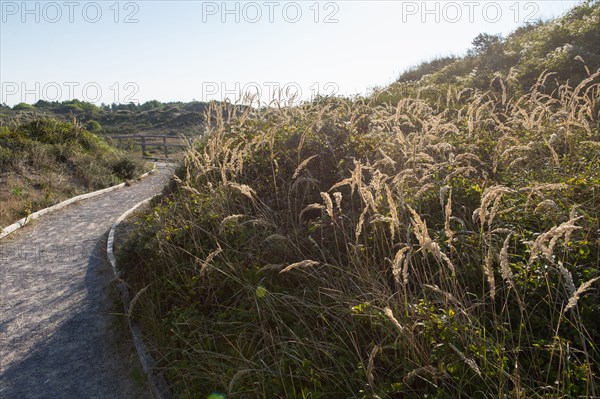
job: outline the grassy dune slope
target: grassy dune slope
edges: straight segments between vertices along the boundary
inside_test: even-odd
[[[567,79],[574,87],[588,76],[590,71],[594,71],[600,68],[600,52],[598,48],[600,41],[600,0],[587,0],[560,18],[545,22],[541,21],[521,27],[506,37],[484,34],[479,35],[473,42],[473,47],[465,57],[446,57],[421,64],[403,73],[398,80],[399,83],[414,81],[431,84],[451,84],[456,83],[487,90],[496,75],[508,78],[508,83],[525,92],[529,91],[540,75],[546,71],[554,72],[545,85],[554,89]]]
[[[203,121],[208,104],[200,102],[188,102],[161,103],[157,101],[151,101],[141,104],[126,104],[100,105],[78,100],[72,100],[60,102],[50,102],[41,100],[32,105],[24,103],[17,104],[11,108],[0,104],[0,124],[8,126],[30,122],[36,120],[49,118],[64,121],[71,121],[75,119],[93,133],[110,135],[117,134],[136,134],[141,133],[166,134],[170,135],[189,134],[196,132]]]
[[[31,121],[12,128],[0,125],[0,226],[5,226],[30,213],[49,206],[76,195],[113,185],[136,176],[144,167],[140,162],[129,160],[126,154],[110,146],[102,139],[76,125],[51,119]]]
[[[129,282],[141,291],[134,311],[156,349],[176,391],[198,397],[219,389],[234,397],[400,397],[429,395],[435,397],[545,397],[598,395],[600,299],[594,289],[599,273],[600,148],[597,75],[579,88],[562,87],[560,99],[536,91],[519,99],[490,93],[450,91],[436,104],[419,98],[419,92],[393,105],[372,106],[368,101],[329,100],[296,108],[252,112],[231,120],[217,120],[211,133],[187,157],[179,172],[180,182],[139,224],[121,261],[128,263]]]

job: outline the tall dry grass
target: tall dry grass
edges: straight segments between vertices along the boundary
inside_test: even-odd
[[[380,103],[377,97],[351,100],[329,98],[295,107],[260,107],[216,106],[207,113],[207,134],[189,151],[168,194],[141,219],[123,256],[130,285],[143,290],[132,313],[141,323],[179,397],[204,397],[216,390],[231,398],[464,397],[599,397],[600,298],[598,294],[600,153],[598,71],[576,87],[564,85],[555,93],[544,93],[545,74],[529,94],[515,99],[502,79],[488,92],[450,87],[446,91],[415,87],[396,103]]]

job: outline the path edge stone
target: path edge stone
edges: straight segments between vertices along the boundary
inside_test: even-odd
[[[35,212],[0,230],[0,240],[28,224],[32,220],[34,220],[44,215],[64,208],[67,206],[80,201],[91,198],[125,187],[127,183],[123,181],[123,183],[103,189],[73,197],[54,205]],[[132,180],[140,180],[157,171],[156,163],[153,164],[153,169]]]
[[[125,212],[118,218],[110,229],[107,241],[107,256],[112,268],[122,300],[124,309],[124,315],[127,319],[127,323],[129,327],[138,356],[152,393],[158,399],[172,399],[173,397],[169,387],[161,373],[157,371],[156,362],[142,338],[141,331],[138,325],[130,316],[131,294],[127,285],[121,278],[121,274],[118,269],[114,249],[115,236],[117,227],[125,220],[136,210],[142,206],[147,204],[155,198],[162,194],[159,194],[141,201]]]

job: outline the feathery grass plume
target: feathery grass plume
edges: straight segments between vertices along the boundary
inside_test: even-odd
[[[342,209],[341,205],[342,199],[343,197],[341,192],[334,192],[333,194],[337,209],[340,214],[342,213]]]
[[[388,225],[395,222],[394,221],[393,218],[384,216],[380,214],[376,214],[372,216],[369,222],[370,224],[383,223],[387,223]]]
[[[504,194],[513,192],[510,188],[499,185],[495,185],[497,186],[492,186],[484,190],[482,197],[480,207],[478,208],[479,212],[476,216],[474,212],[474,221],[476,217],[479,219],[480,225],[481,230],[483,231],[486,219],[488,222],[488,226],[491,227],[491,224],[495,215],[501,199]],[[490,212],[490,216],[489,220],[487,220],[488,208],[490,204],[492,204],[492,208]]]
[[[489,213],[488,220],[488,226],[491,230],[493,223],[494,220],[500,208],[501,201],[502,199],[502,195],[500,195],[495,198]]]
[[[559,209],[557,205],[553,200],[547,199],[542,201],[536,206],[534,213],[557,212],[559,211]]]
[[[598,77],[600,77],[600,69],[598,69],[595,73],[591,75],[587,78],[581,81],[578,85],[573,91],[573,93],[571,97],[570,104],[571,108],[574,115],[575,111],[574,113],[573,111],[577,109],[577,102],[582,98],[578,96],[580,95],[579,94],[584,87],[595,80]]]
[[[242,194],[252,200],[254,200],[256,196],[256,192],[249,186],[245,184],[240,184],[232,182],[228,182],[228,186],[233,188],[235,189]]]
[[[379,353],[381,350],[381,346],[379,345],[375,345],[375,346],[371,351],[368,360],[367,371],[366,369],[367,378],[368,382],[371,387],[374,387],[375,383],[374,382],[374,364],[375,358]]]
[[[352,173],[350,181],[351,183],[351,194],[353,195],[356,187],[359,187],[359,190],[362,186],[362,174],[363,166],[361,162],[356,160],[353,160],[355,167]]]
[[[560,166],[560,161],[559,157],[551,143],[545,138],[543,138],[544,143],[549,150],[551,154],[553,162],[556,167]]]
[[[187,182],[182,181],[178,176],[174,175],[173,176],[173,180],[180,185],[180,187],[184,190],[196,195],[201,195],[201,193],[197,190],[195,188],[191,187],[187,184]]]
[[[443,199],[445,196],[445,192],[444,194],[440,193],[441,197],[441,203],[444,208],[444,213],[445,218],[444,221],[444,232],[447,238],[447,242],[450,247],[453,247],[453,243],[454,233],[452,229],[450,224],[452,216],[452,192],[451,188],[444,191],[449,192],[448,199],[445,206],[445,208],[443,204]]]
[[[316,209],[322,210],[326,208],[322,204],[316,203],[312,203],[314,204],[310,204],[303,209],[300,213],[299,217],[302,218],[303,215],[307,212],[311,210]]]
[[[393,180],[396,185],[397,189],[399,192],[403,191],[404,187],[408,186],[408,182],[413,182],[418,184],[419,180],[417,177],[417,170],[412,168],[404,169],[394,176]]]
[[[595,150],[600,150],[600,142],[593,141],[589,141],[585,140],[586,141],[581,141],[580,144],[591,147],[595,147]]]
[[[255,226],[262,226],[266,227],[275,228],[276,226],[272,221],[264,218],[252,218],[240,223],[240,226],[252,225]]]
[[[326,207],[326,211],[329,217],[332,219],[334,218],[333,205],[331,198],[328,193],[324,192],[321,192],[320,194],[324,202]]]
[[[405,164],[408,165],[431,164],[435,163],[435,159],[431,156],[429,154],[422,152],[420,152],[408,158]]]
[[[246,217],[246,215],[242,214],[233,214],[235,215],[230,215],[224,218],[221,222],[219,226],[219,231],[221,231],[222,232],[227,223],[234,221],[237,221],[238,219]]]
[[[583,65],[585,69],[588,76],[591,75],[590,69],[588,67],[584,59],[579,55],[578,55],[573,59],[579,61],[583,64]]]
[[[386,194],[386,198],[388,205],[390,209],[390,213],[392,221],[389,225],[390,227],[391,240],[393,241],[395,237],[396,228],[400,224],[396,202],[394,198],[391,190],[388,184],[385,184],[384,186]]]
[[[303,169],[307,167],[309,162],[313,159],[318,157],[318,155],[315,155],[311,156],[300,163],[294,172],[292,179],[296,179]]]
[[[568,233],[572,233],[573,231],[581,229],[581,227],[575,225],[575,222],[582,218],[577,216],[577,218],[571,219],[558,226],[554,226],[548,231],[540,235],[531,246],[529,262],[530,264],[538,258],[540,253],[548,260],[552,261],[553,250],[557,240],[564,236]]]
[[[496,290],[495,279],[493,268],[493,258],[492,247],[490,244],[488,247],[488,251],[485,257],[484,262],[484,270],[490,290],[490,298],[495,299]]]
[[[441,290],[437,285],[427,284],[423,284],[423,286],[442,296],[447,300],[453,303],[458,306],[462,306],[461,303],[452,293]]]
[[[354,187],[354,179],[351,177],[344,179],[334,184],[328,191],[331,191],[337,188],[342,187],[348,185],[352,186],[350,187]],[[352,194],[354,189],[352,188]]]
[[[454,277],[456,274],[456,268],[446,254],[441,251],[439,244],[432,240],[429,235],[427,225],[415,210],[409,206],[407,207],[412,215],[411,221],[415,235],[420,245],[423,249],[432,253],[438,262],[442,263],[442,259],[451,271]]]
[[[573,231],[567,231],[564,236],[564,241],[563,246],[566,250],[569,244]],[[570,220],[574,220],[578,218],[577,213],[577,205],[573,205],[570,210],[569,217]]]
[[[421,379],[426,374],[436,377],[441,374],[440,370],[430,365],[426,365],[428,366],[419,367],[410,371],[403,379],[406,384],[410,384],[418,377]]]
[[[453,349],[460,357],[472,370],[476,372],[477,375],[481,377],[482,375],[480,369],[477,364],[473,359],[469,358],[454,345],[452,343],[448,343],[448,344],[452,350]]]
[[[395,161],[391,158],[381,149],[379,149],[379,151],[382,156],[382,158],[375,162],[373,165],[374,168],[378,168],[381,165],[388,165],[392,167],[396,166],[396,161]]]
[[[356,241],[358,241],[362,233],[362,231],[365,219],[366,214],[368,211],[369,207],[365,205],[365,207],[362,211],[359,217],[358,223],[356,225],[355,231]]]
[[[475,165],[476,166],[481,166],[486,164],[482,161],[480,157],[475,154],[469,153],[462,153],[458,155],[457,155],[455,159],[455,164],[459,165],[468,166],[473,166],[474,163]]]
[[[301,184],[306,183],[311,184],[318,187],[320,181],[314,178],[306,177],[299,177],[301,178],[297,178],[291,186],[290,189],[291,192],[295,191]]]
[[[571,309],[575,307],[577,304],[582,295],[583,295],[591,288],[592,284],[600,279],[600,277],[596,277],[584,283],[582,283],[569,300],[566,307],[565,306],[564,312],[566,312]]]
[[[284,266],[284,264],[267,264],[259,269],[258,272],[261,273],[265,271],[272,270],[276,270],[280,271]]]
[[[242,369],[235,373],[234,375],[229,382],[227,391],[229,395],[232,395],[234,391],[235,386],[238,381],[248,375],[252,374],[253,370],[249,369]]]
[[[304,260],[299,262],[293,263],[289,265],[280,271],[280,273],[284,273],[288,272],[297,268],[312,267],[320,264],[320,262],[311,260]]]
[[[567,289],[570,296],[574,296],[576,289],[573,280],[571,272],[567,269],[566,269],[561,261],[558,261],[557,263],[560,271],[565,281],[565,285]]]
[[[414,198],[419,199],[428,191],[436,187],[437,186],[433,183],[429,183],[424,185],[414,194]]]
[[[127,313],[129,319],[131,319],[132,318],[133,310],[143,293],[147,291],[151,284],[149,284],[144,287],[138,291],[131,301],[130,300],[129,307]]]
[[[518,166],[522,164],[526,161],[527,161],[527,157],[523,156],[524,157],[517,157],[511,161],[507,167],[507,170],[512,170]]]
[[[410,249],[404,258],[402,262],[402,282],[405,287],[408,283],[409,273],[410,260],[412,253],[412,249]]]
[[[374,211],[372,212],[377,212],[377,205],[375,201],[374,197],[370,190],[366,187],[360,187],[359,190],[361,197],[365,203],[365,209],[369,208],[369,207]]]
[[[404,328],[398,321],[395,317],[390,307],[385,307],[384,309],[384,313],[392,323],[398,330],[400,333],[404,333]]]
[[[530,143],[525,145],[521,144],[517,145],[514,145],[510,147],[505,150],[500,155],[500,157],[505,159],[512,158],[512,153],[517,152],[526,153],[531,151],[532,149],[532,144],[534,143]]]
[[[410,250],[410,247],[406,246],[398,250],[392,262],[392,274],[396,283],[397,287],[401,287],[402,283],[407,284],[407,275],[401,282],[400,278],[402,271],[402,267],[405,257],[404,255]]]
[[[450,182],[455,176],[469,176],[467,177],[477,176],[479,173],[477,169],[471,166],[467,166],[465,167],[459,167],[455,169],[449,174],[444,178],[443,183],[446,184]]]
[[[386,174],[377,169],[372,169],[373,173],[371,181],[369,187],[371,191],[374,198],[374,203],[379,201],[383,196],[382,192],[386,183],[389,178]]]
[[[217,244],[218,248],[214,250],[203,260],[198,260],[201,264],[201,269],[200,267],[199,273],[200,275],[204,275],[207,269],[214,258],[223,252],[223,251],[219,244]]]
[[[443,210],[445,208],[446,198],[446,196],[451,189],[451,187],[447,185],[441,187],[439,193],[440,206]]]
[[[541,198],[545,199],[544,191],[556,191],[568,189],[570,186],[565,183],[544,183],[542,184],[536,184],[531,187],[526,187],[518,190],[524,192],[529,192],[527,200],[527,207],[534,195],[536,195]]]
[[[505,281],[512,285],[513,281],[513,274],[510,268],[509,258],[508,253],[508,248],[512,234],[511,232],[504,241],[503,246],[500,252],[500,268],[503,279]]]

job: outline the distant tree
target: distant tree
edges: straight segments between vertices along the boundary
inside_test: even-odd
[[[156,100],[152,100],[146,102],[140,106],[140,109],[144,111],[163,108],[164,104]]]
[[[74,113],[72,114],[78,115],[80,114],[84,111],[78,103],[68,102],[63,102],[60,107],[56,108],[56,112],[64,114]]]
[[[42,108],[50,108],[52,105],[52,103],[44,100],[38,100],[34,105],[35,107],[39,109]]]
[[[480,55],[487,54],[501,43],[502,39],[500,35],[493,35],[485,33],[480,33],[472,42],[473,48],[469,51],[471,55]]]
[[[94,120],[89,120],[86,125],[86,129],[91,132],[96,133],[100,132],[102,129],[102,127],[100,123]]]
[[[15,105],[12,109],[15,110],[32,110],[36,108],[33,105],[21,102],[21,103]]]

